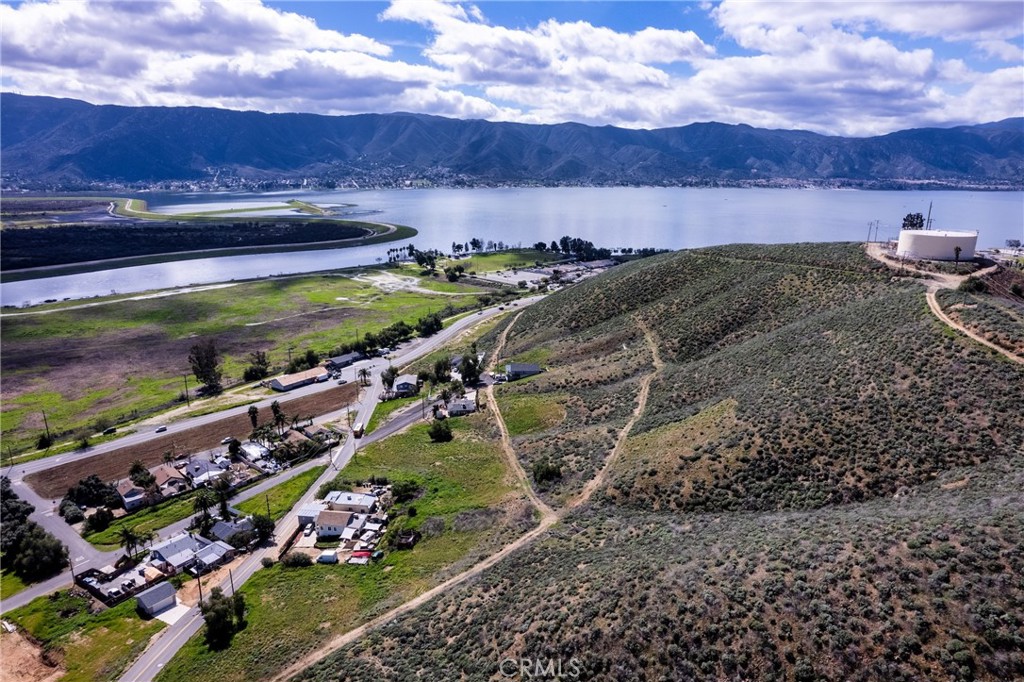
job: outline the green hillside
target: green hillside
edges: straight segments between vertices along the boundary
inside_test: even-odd
[[[504,360],[539,362],[546,370],[540,375],[496,387],[515,450],[544,500],[568,513],[547,535],[485,573],[314,666],[299,679],[494,679],[504,658],[561,661],[563,671],[579,665],[580,679],[836,680],[1015,679],[1024,677],[1024,433],[1024,368],[948,329],[929,312],[920,283],[895,277],[852,244],[732,246],[669,254],[626,265],[549,298],[508,321]],[[578,493],[601,470],[654,370],[645,408],[589,503],[573,508]],[[644,329],[657,341],[658,365],[645,341]]]

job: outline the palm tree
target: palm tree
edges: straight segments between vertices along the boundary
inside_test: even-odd
[[[962,250],[962,248],[958,245],[954,247],[955,261],[956,273],[959,274],[959,260]]]
[[[365,386],[369,384],[369,377],[372,375],[369,369],[364,367],[359,370],[357,374],[361,384]]]
[[[119,530],[118,535],[119,543],[121,547],[125,548],[127,556],[133,557],[140,541],[139,535],[135,533],[134,529],[127,527],[123,527]]]
[[[210,517],[209,511],[212,507],[217,504],[217,497],[215,493],[208,488],[200,488],[197,492],[193,502],[193,508],[195,512],[201,514],[204,521]]]
[[[214,480],[212,484],[212,488],[216,496],[220,509],[219,509],[222,519],[226,521],[230,519],[230,514],[228,508],[227,501],[232,487],[226,478],[222,476]]]

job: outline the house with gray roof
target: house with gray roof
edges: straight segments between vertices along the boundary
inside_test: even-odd
[[[163,542],[153,545],[150,550],[150,563],[166,573],[176,573],[183,570],[194,568],[201,572],[219,565],[233,558],[234,548],[221,540],[213,541],[191,533],[180,533]]]
[[[416,375],[410,374],[404,374],[398,376],[395,380],[393,388],[394,393],[399,396],[409,396],[417,394],[419,389],[418,379]]]
[[[506,364],[505,373],[509,381],[512,381],[541,373],[542,369],[537,364],[521,363],[513,363]]]

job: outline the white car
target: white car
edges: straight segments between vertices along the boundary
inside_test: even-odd
[[[157,433],[161,433],[166,431],[168,426],[162,425],[156,428],[155,432]]]
[[[228,444],[234,440],[236,440],[232,437],[229,436],[224,438],[219,442],[222,444]]]

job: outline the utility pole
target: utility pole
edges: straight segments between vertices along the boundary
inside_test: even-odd
[[[931,217],[932,207],[932,202],[929,203],[929,208],[927,217],[925,221],[925,230],[930,230],[932,221]]]
[[[232,569],[229,569],[229,578],[231,589],[232,595],[236,594],[235,593],[235,588],[233,582],[233,578]]]
[[[268,517],[270,517],[271,513],[269,501],[269,493],[265,493],[267,512]]]
[[[183,376],[185,387],[185,395],[187,403],[187,406],[190,407],[189,388],[188,390],[187,379],[187,374],[184,374]]]
[[[44,426],[46,431],[47,441],[52,442],[52,440],[45,411],[41,411],[42,416],[44,421]]]

